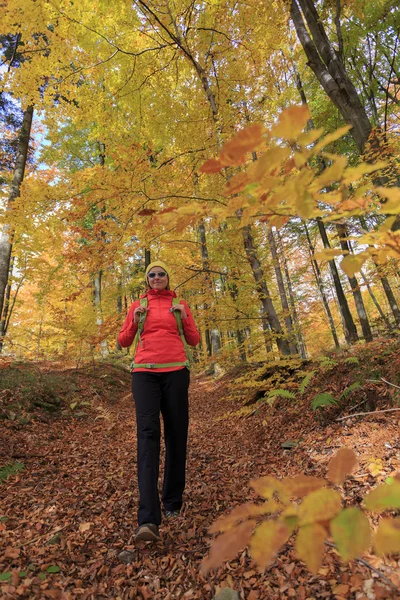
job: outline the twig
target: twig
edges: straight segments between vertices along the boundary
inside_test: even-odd
[[[388,381],[382,377],[381,380],[387,384],[394,387],[398,389],[400,389],[400,386],[399,386]]]
[[[400,389],[400,386],[397,386],[397,385],[390,382],[385,379],[382,376],[380,380],[376,380],[368,379],[367,381],[374,383],[380,383],[381,381],[385,383],[398,389]]]
[[[394,408],[392,409],[387,409],[374,411],[366,412],[355,413],[351,415],[344,416],[344,417],[337,418],[336,421],[340,421],[346,419],[364,415],[374,415],[380,413],[392,412],[396,411],[400,411],[400,408]]]
[[[367,567],[372,571],[375,573],[386,583],[393,589],[394,589],[399,592],[399,588],[388,578],[379,570],[364,559],[360,558],[355,558],[354,560]],[[326,545],[337,550],[337,549],[336,545],[330,542],[326,541],[325,542]]]

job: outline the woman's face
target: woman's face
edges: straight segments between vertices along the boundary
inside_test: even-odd
[[[168,276],[164,269],[155,265],[148,274],[148,282],[151,289],[158,290],[160,291],[165,289],[168,284]]]

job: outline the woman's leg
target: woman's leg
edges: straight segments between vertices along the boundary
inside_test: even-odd
[[[160,453],[160,426],[161,380],[158,374],[144,372],[132,373],[132,390],[135,402],[137,426],[137,463],[138,473],[139,499],[138,524],[151,523],[161,525],[161,514],[158,490],[159,463]]]
[[[163,417],[166,452],[162,498],[165,509],[169,511],[181,510],[182,502],[182,497],[185,485],[186,456],[188,429],[188,390],[190,379],[190,372],[186,368],[162,374],[162,391],[161,410]]]

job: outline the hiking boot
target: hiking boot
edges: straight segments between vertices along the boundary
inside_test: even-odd
[[[145,523],[136,529],[134,537],[135,541],[156,541],[160,540],[159,530],[156,524],[149,523]]]
[[[179,510],[175,510],[171,511],[170,510],[166,510],[165,514],[166,518],[175,518],[179,517],[180,513],[180,511]]]

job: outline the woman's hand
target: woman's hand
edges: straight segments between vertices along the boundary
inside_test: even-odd
[[[148,307],[140,306],[136,308],[134,312],[134,322],[137,323],[139,322],[141,314],[146,312],[150,309]]]
[[[181,317],[182,319],[186,319],[187,318],[187,314],[185,308],[183,304],[175,304],[177,305],[173,305],[170,310],[172,312],[176,310],[180,312],[181,313]]]

